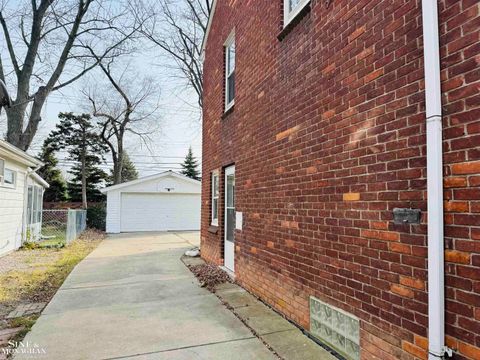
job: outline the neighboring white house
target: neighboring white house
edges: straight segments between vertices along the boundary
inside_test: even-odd
[[[41,227],[43,197],[44,189],[48,188],[48,184],[34,171],[44,164],[38,160],[5,141],[0,140],[0,256],[11,251],[19,248],[25,240],[36,240],[40,237]]]
[[[107,195],[107,210],[106,231],[110,233],[154,231],[195,230],[200,230],[201,202],[201,182],[173,172],[168,171],[162,173],[102,189],[101,191]]]

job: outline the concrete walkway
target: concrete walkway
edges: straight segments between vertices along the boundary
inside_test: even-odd
[[[198,286],[197,281],[179,258],[185,250],[198,242],[199,233],[156,233],[152,234],[125,234],[108,238],[92,253],[74,269],[24,340],[29,349],[36,349],[34,355],[17,355],[14,359],[89,359],[151,359],[160,360],[227,359],[231,360],[250,359],[275,359],[272,353],[228,310],[224,307],[216,296]]]

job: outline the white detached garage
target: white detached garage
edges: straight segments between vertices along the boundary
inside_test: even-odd
[[[201,182],[173,172],[168,171],[155,175],[146,177],[129,182],[105,188],[101,191],[107,195],[107,210],[106,229],[107,233],[162,231],[200,230],[201,202]]]

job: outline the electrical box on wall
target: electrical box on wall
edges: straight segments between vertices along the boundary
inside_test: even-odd
[[[242,230],[243,228],[243,213],[241,212],[236,212],[236,222],[235,224],[236,230]]]
[[[420,224],[421,216],[421,210],[419,209],[410,209],[398,208],[394,208],[393,211],[394,224]]]

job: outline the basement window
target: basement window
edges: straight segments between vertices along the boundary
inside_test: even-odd
[[[284,2],[284,22],[283,27],[286,28],[292,21],[310,2],[310,0],[283,0]]]
[[[224,46],[225,48],[225,113],[233,107],[235,100],[235,34],[233,31],[226,41]]]
[[[360,334],[359,319],[346,312],[321,301],[312,296],[310,299],[310,330],[311,334],[349,360],[360,360]]]

